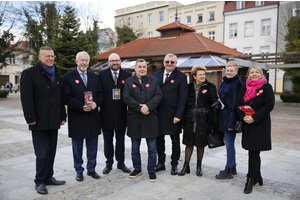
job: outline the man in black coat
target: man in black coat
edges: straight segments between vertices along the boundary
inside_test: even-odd
[[[104,154],[106,158],[106,166],[103,171],[103,174],[108,174],[112,169],[114,153],[114,149],[113,142],[114,133],[116,134],[115,157],[118,163],[116,167],[126,173],[130,173],[131,172],[124,163],[125,157],[124,153],[125,149],[125,135],[127,123],[126,122],[126,117],[127,105],[123,101],[122,94],[125,82],[127,78],[132,76],[131,73],[125,70],[121,69],[121,60],[118,54],[112,53],[108,58],[109,68],[101,71],[98,73],[103,90],[104,94],[104,100],[101,106],[100,111],[100,116],[102,124],[102,128],[104,143]]]
[[[181,121],[183,118],[188,91],[187,76],[176,68],[177,60],[177,56],[173,54],[167,54],[164,59],[164,68],[154,74],[158,81],[163,94],[162,100],[158,107],[159,115],[159,135],[157,139],[158,162],[157,167],[157,171],[165,170],[165,164],[164,164],[166,155],[165,152],[165,135],[169,135],[172,141],[171,170],[171,175],[175,175],[178,173],[177,170],[178,161],[180,157],[180,141],[181,125]]]
[[[36,65],[23,71],[21,78],[21,100],[24,116],[26,121],[29,125],[29,130],[31,130],[34,149],[36,157],[36,174],[34,182],[36,183],[36,189],[39,194],[46,194],[48,193],[46,185],[60,185],[65,184],[65,181],[59,181],[52,177],[54,173],[53,166],[56,152],[58,131],[61,125],[65,125],[66,115],[65,108],[62,102],[62,94],[61,90],[62,84],[61,78],[56,67],[54,65],[54,51],[49,47],[45,46],[40,48],[39,56],[39,60]]]
[[[147,75],[147,65],[145,59],[139,59],[136,61],[135,68],[136,76],[131,77],[126,80],[123,93],[123,98],[124,102],[128,105],[127,118],[128,127],[127,134],[131,138],[132,144],[132,160],[134,168],[134,171],[130,174],[129,178],[135,178],[141,174],[142,168],[141,164],[140,147],[141,138],[146,138],[148,149],[148,165],[147,167],[150,181],[156,181],[156,156],[157,152],[156,143],[156,139],[158,135],[158,116],[157,107],[161,101],[162,95],[161,91],[159,87],[157,79],[153,77]]]
[[[87,70],[90,59],[89,55],[84,51],[77,53],[76,60],[77,68],[65,74],[63,78],[63,95],[65,104],[68,106],[68,122],[69,136],[72,140],[74,167],[77,174],[75,179],[78,181],[83,181],[83,174],[84,168],[82,167],[83,161],[82,157],[83,149],[83,142],[85,139],[87,151],[87,175],[91,176],[97,180],[101,177],[95,172],[98,144],[98,136],[101,132],[100,119],[98,108],[101,104],[103,100],[102,88],[98,76],[94,73]]]

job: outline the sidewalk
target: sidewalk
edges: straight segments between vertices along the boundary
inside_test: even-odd
[[[247,196],[243,192],[247,170],[247,152],[241,146],[241,134],[237,135],[236,142],[237,164],[238,175],[230,180],[216,180],[215,175],[224,167],[226,160],[226,154],[225,147],[210,149],[206,148],[203,160],[203,177],[196,177],[196,150],[191,159],[191,173],[182,177],[170,175],[170,168],[171,140],[166,136],[167,169],[162,172],[157,172],[157,182],[149,182],[147,170],[147,153],[146,142],[142,140],[141,149],[143,174],[135,179],[129,179],[128,175],[117,169],[115,163],[111,172],[107,175],[103,175],[102,171],[105,166],[105,160],[103,150],[103,139],[101,134],[99,140],[98,162],[96,170],[102,178],[97,180],[93,179],[84,172],[84,182],[76,182],[72,155],[71,140],[68,136],[67,124],[60,129],[55,164],[55,177],[59,180],[66,180],[66,184],[62,186],[47,186],[49,192],[46,196],[38,194],[34,188],[35,164],[35,157],[31,140],[31,132],[29,131],[23,116],[19,95],[12,93],[5,99],[0,99],[0,200],[32,199],[86,199],[129,200],[134,199],[138,200],[157,199],[169,200],[212,199],[226,199],[230,200],[253,199],[276,200],[291,199],[300,200],[300,115],[300,105],[283,104],[277,94],[275,108],[271,114],[272,118],[272,151],[262,152],[262,175],[265,181],[263,186],[254,186],[253,192]],[[126,158],[125,163],[132,170],[131,154],[131,143],[130,138],[126,136]],[[178,167],[180,171],[184,161],[184,145],[182,145],[182,154]]]

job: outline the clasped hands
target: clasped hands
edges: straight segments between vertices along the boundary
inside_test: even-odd
[[[147,115],[150,113],[148,106],[145,104],[140,104],[141,108],[140,110],[142,114]]]
[[[92,102],[92,106],[90,107],[89,107],[86,105],[83,106],[83,111],[88,112],[95,109],[97,106],[98,105],[94,102]]]
[[[254,122],[255,120],[251,117],[253,116],[249,116],[247,115],[242,119],[246,122],[244,123],[250,124]]]

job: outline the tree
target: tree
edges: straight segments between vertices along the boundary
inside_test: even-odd
[[[117,27],[116,26],[116,31],[118,36],[117,37],[117,43],[116,41],[117,46],[120,46],[121,44],[125,44],[134,40],[138,38],[137,37],[133,31],[132,28],[129,27],[124,25],[123,28]]]
[[[78,20],[75,15],[75,9],[69,6],[65,6],[63,15],[61,17],[58,24],[58,29],[56,29],[57,34],[54,39],[54,42],[52,46],[56,56],[56,65],[58,68],[61,75],[65,74],[65,73],[74,69],[75,65],[75,58],[76,54],[80,51],[85,51],[91,55],[92,55],[92,46],[86,36],[82,31],[79,31],[80,24]]]
[[[285,37],[285,39],[287,42],[286,46],[286,50],[287,52],[300,51],[300,17],[298,16],[294,16],[296,17],[291,17],[287,24],[288,33]],[[285,70],[287,74],[291,76],[291,80],[293,84],[293,85],[292,89],[294,93],[300,93],[300,68],[291,68],[289,69],[284,69],[284,72]]]

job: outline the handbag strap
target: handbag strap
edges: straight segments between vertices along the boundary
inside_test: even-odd
[[[250,106],[254,98],[256,97],[257,91],[256,91],[254,95],[249,104],[249,106]]]

